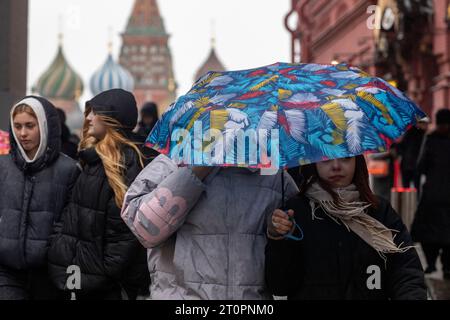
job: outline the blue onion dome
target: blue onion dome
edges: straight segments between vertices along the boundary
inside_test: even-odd
[[[117,88],[132,92],[134,88],[134,80],[130,72],[120,65],[119,63],[115,62],[111,54],[109,54],[106,61],[92,76],[90,80],[90,87],[91,91],[94,96],[104,91]]]
[[[68,63],[63,52],[62,45],[60,44],[55,58],[49,67],[40,77],[34,87],[33,91],[44,97],[51,99],[60,99],[72,101],[77,101],[82,94],[83,90],[83,83],[81,78]]]

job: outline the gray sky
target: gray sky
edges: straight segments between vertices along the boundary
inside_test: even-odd
[[[284,16],[289,12],[290,0],[158,0],[159,7],[165,23],[166,30],[171,36],[169,44],[172,53],[176,80],[179,86],[178,95],[184,94],[191,86],[194,74],[207,57],[210,49],[211,27],[213,20],[216,39],[216,48],[219,58],[228,70],[245,69],[269,64],[280,61],[289,62],[290,36],[283,24]],[[107,43],[112,33],[114,58],[117,59],[121,43],[120,33],[124,30],[135,0],[29,0],[29,31],[28,82],[27,87],[29,91],[38,78],[47,68],[55,56],[57,48],[57,34],[60,29],[64,34],[64,51],[67,59],[71,65],[83,78],[85,89],[80,101],[82,105],[91,95],[88,84],[91,76],[105,61],[107,54]]]

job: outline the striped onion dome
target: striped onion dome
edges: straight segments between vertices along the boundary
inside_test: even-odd
[[[92,76],[90,80],[90,88],[93,95],[96,95],[102,92],[110,89],[119,88],[132,92],[134,88],[134,80],[131,74],[123,67],[119,64],[115,62],[111,54],[109,54],[106,61]]]
[[[83,92],[83,83],[81,78],[71,67],[68,63],[63,53],[62,46],[59,45],[56,57],[49,67],[38,80],[32,91],[44,97],[52,99],[62,99],[76,102]]]

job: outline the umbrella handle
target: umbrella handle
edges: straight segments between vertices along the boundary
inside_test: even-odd
[[[304,236],[303,230],[301,228],[296,222],[294,218],[293,217],[288,220],[291,220],[294,224],[295,228],[290,232],[283,237],[296,241],[300,241],[303,240]],[[298,237],[294,236],[295,230],[297,228],[299,230],[300,236]]]

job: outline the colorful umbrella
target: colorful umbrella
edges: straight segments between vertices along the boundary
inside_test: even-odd
[[[147,139],[146,145],[168,155],[179,163],[209,166],[232,166],[286,168],[330,159],[355,156],[368,151],[381,152],[387,150],[391,142],[398,138],[419,119],[426,116],[416,105],[397,89],[382,79],[371,76],[357,68],[344,64],[336,65],[276,63],[272,65],[250,70],[223,72],[210,72],[201,77],[186,95],[182,96],[168,108]]]

